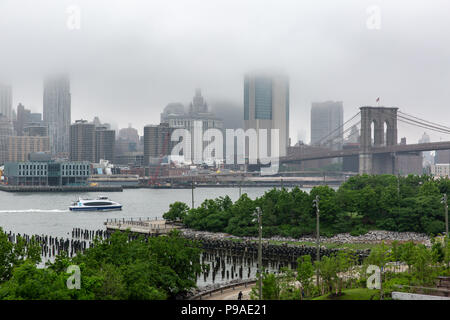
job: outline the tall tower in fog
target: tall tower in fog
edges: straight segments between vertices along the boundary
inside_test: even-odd
[[[69,148],[70,142],[69,138],[70,134],[71,116],[71,105],[70,82],[68,76],[64,75],[47,77],[44,82],[43,109],[43,120],[48,125],[51,151],[53,155],[64,153],[69,153]]]
[[[9,85],[0,84],[0,113],[10,121],[12,121],[12,87]]]
[[[244,77],[244,115],[245,129],[253,128],[254,129],[266,129],[270,135],[270,129],[279,129],[279,156],[285,156],[289,145],[289,81],[287,76],[283,75],[249,74]],[[270,137],[267,142],[270,144]]]
[[[324,102],[313,102],[311,109],[311,145],[319,145],[329,140],[337,139],[339,140],[338,144],[342,144],[343,134],[343,130],[342,126],[343,122],[343,101],[326,101]]]

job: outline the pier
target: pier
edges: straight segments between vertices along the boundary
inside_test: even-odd
[[[173,230],[182,228],[182,226],[170,223],[165,220],[160,220],[147,218],[145,219],[134,220],[116,219],[109,219],[104,223],[108,232],[113,232],[117,230],[124,231],[129,230],[133,233],[155,236],[166,234]]]

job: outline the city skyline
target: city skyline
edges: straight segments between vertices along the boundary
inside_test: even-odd
[[[450,5],[447,1],[410,1],[406,7],[400,3],[380,3],[381,24],[379,29],[368,27],[370,1],[344,1],[338,6],[328,0],[320,3],[289,1],[281,2],[269,1],[259,9],[255,1],[240,2],[232,1],[219,5],[214,1],[206,5],[198,1],[175,1],[168,7],[157,1],[147,4],[117,2],[114,6],[104,0],[95,3],[77,2],[81,12],[81,29],[70,30],[67,26],[67,4],[45,1],[32,10],[20,10],[20,1],[2,3],[0,18],[9,29],[0,28],[7,50],[3,52],[0,67],[13,86],[13,107],[21,102],[34,112],[41,112],[41,78],[46,73],[66,71],[71,74],[72,88],[73,118],[92,118],[96,115],[106,115],[105,121],[124,127],[131,122],[142,133],[143,126],[148,123],[157,123],[161,109],[171,101],[189,102],[193,88],[200,87],[211,105],[216,101],[228,100],[243,107],[242,78],[247,71],[269,68],[286,72],[290,76],[291,94],[291,115],[290,136],[295,142],[298,131],[304,131],[303,141],[310,141],[309,107],[312,101],[340,100],[344,102],[345,114],[351,115],[361,106],[374,104],[378,96],[382,105],[398,107],[402,110],[423,117],[432,110],[428,120],[437,122],[449,99],[449,94],[444,84],[449,81],[448,45],[441,31],[450,28],[446,13]],[[404,130],[409,141],[417,141],[421,136],[416,130]],[[51,51],[44,43],[59,43]],[[124,120],[123,110],[133,110]],[[431,140],[440,140],[438,135],[432,135]]]

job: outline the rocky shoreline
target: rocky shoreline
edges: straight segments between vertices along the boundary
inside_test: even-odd
[[[329,238],[321,236],[319,241],[326,243],[346,244],[357,243],[363,243],[372,244],[384,242],[389,243],[396,240],[396,241],[403,242],[412,241],[416,243],[421,243],[427,246],[431,246],[431,242],[430,237],[425,234],[421,234],[412,232],[397,232],[377,230],[375,231],[370,231],[363,235],[353,236],[348,233],[338,234]],[[218,233],[188,229],[185,228],[180,230],[185,236],[190,237],[214,240],[229,240],[238,239],[248,241],[257,240],[257,237],[241,237],[235,236],[225,233]],[[316,238],[312,236],[306,236],[299,238],[274,237],[268,238],[263,238],[263,242],[274,241],[299,242],[297,243],[306,242],[315,242]]]

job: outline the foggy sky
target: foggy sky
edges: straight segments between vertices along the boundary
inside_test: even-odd
[[[42,112],[42,79],[48,73],[64,71],[70,73],[72,100],[72,121],[82,118],[90,120],[96,115],[103,121],[126,127],[130,122],[142,134],[144,125],[158,122],[161,111],[170,102],[190,103],[196,87],[200,87],[206,101],[229,101],[243,108],[243,75],[253,70],[271,70],[284,72],[290,77],[290,135],[294,144],[298,137],[310,142],[310,108],[313,101],[336,100],[344,102],[344,120],[350,118],[362,105],[374,105],[377,97],[381,97],[381,105],[399,107],[402,111],[450,126],[449,108],[450,98],[450,0],[373,1],[359,0],[295,0],[291,1],[237,0],[169,0],[155,1],[117,0],[73,1],[0,0],[0,81],[10,81],[13,86],[13,109],[20,101],[34,112]],[[380,30],[371,30],[365,25],[369,15],[366,11],[372,4],[382,9]],[[77,5],[81,11],[80,30],[69,30],[66,9],[71,5]],[[408,143],[416,143],[424,129],[410,129],[400,124],[399,138],[408,135]],[[432,140],[450,140],[448,136],[430,133]]]

